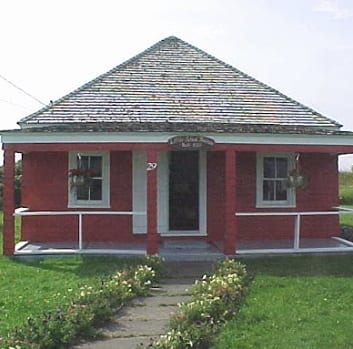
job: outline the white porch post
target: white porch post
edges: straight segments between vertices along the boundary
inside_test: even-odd
[[[79,250],[82,250],[82,245],[83,247],[82,242],[82,213],[79,213],[78,216],[78,240]]]
[[[300,247],[300,229],[301,219],[301,215],[299,212],[295,215],[294,230],[294,249],[299,249]]]

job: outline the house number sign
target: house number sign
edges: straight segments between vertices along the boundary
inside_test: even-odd
[[[147,165],[147,171],[151,171],[156,169],[157,167],[157,163],[153,162],[148,162]]]
[[[168,140],[169,145],[176,149],[181,150],[205,150],[211,148],[215,143],[215,141],[211,138],[203,136],[190,136],[187,135],[183,136],[177,136],[173,137]]]

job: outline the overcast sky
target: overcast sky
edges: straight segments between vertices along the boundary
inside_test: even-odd
[[[112,0],[1,0],[0,5],[0,31],[1,35],[0,68],[0,129],[15,128],[19,119],[40,108],[41,104],[18,90],[3,78],[13,83],[44,103],[57,99],[83,84],[144,50],[163,38],[174,35],[196,46],[295,99],[344,125],[344,129],[353,130],[353,0],[147,0],[116,1]],[[344,168],[350,168],[353,160],[343,162]]]

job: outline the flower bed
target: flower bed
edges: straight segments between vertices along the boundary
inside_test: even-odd
[[[67,307],[53,311],[47,311],[38,316],[27,319],[26,323],[16,328],[7,338],[3,338],[0,344],[0,348],[27,349],[52,349],[67,348],[69,344],[82,337],[89,338],[95,337],[97,334],[96,326],[107,320],[121,307],[128,301],[137,296],[146,294],[158,275],[155,270],[160,271],[161,265],[161,260],[158,256],[146,257],[144,263],[135,267],[131,267],[125,271],[115,273],[107,280],[101,282],[97,287],[87,286],[82,286],[76,295],[73,295],[71,304]]]
[[[180,304],[178,310],[171,318],[168,325],[169,330],[166,335],[161,336],[151,347],[157,349],[168,349],[207,348],[211,345],[213,339],[223,323],[236,315],[246,288],[249,279],[244,266],[232,259],[225,259],[217,263],[213,274],[209,276],[204,276],[200,281],[196,281],[191,291],[191,300],[187,302]]]

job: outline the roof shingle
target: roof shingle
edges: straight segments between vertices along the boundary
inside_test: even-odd
[[[75,125],[82,125],[83,131],[86,124],[99,123],[103,129],[110,130],[113,125],[129,125],[121,127],[137,131],[142,129],[141,122],[149,125],[148,130],[161,131],[161,124],[192,124],[202,128],[201,124],[213,125],[216,132],[223,125],[230,129],[240,129],[243,124],[256,131],[256,127],[262,128],[266,125],[291,129],[298,127],[302,129],[338,130],[341,125],[292,99],[195,47],[175,37],[169,37],[159,42],[145,51],[81,87],[50,105],[19,121],[21,128],[54,128]]]

